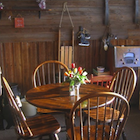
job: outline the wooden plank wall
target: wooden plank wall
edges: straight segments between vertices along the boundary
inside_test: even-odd
[[[4,77],[5,76],[9,83],[17,83],[23,94],[29,89],[32,87],[32,75],[34,70],[36,66],[46,60],[50,60],[53,59],[57,60],[57,48],[55,43],[53,42],[19,42],[21,43],[15,42],[17,43],[1,43],[0,46],[0,65],[2,68],[2,72]]]
[[[1,11],[0,28],[0,42],[27,42],[32,41],[30,42],[43,41],[56,41],[58,37],[58,31],[61,15],[63,8],[63,4],[67,1],[63,0],[47,0],[46,2],[47,6],[47,10],[41,10],[41,16],[39,19],[39,10],[38,3],[34,0],[0,0],[4,5],[4,10]],[[77,40],[77,33],[79,29],[79,26],[82,26],[88,30],[91,35],[92,41],[101,38],[104,34],[106,27],[104,23],[105,19],[105,13],[104,0],[67,0],[68,7],[74,26],[75,36],[75,40]],[[139,34],[135,35],[131,32],[134,32],[136,28],[136,24],[134,23],[134,19],[135,5],[134,0],[109,0],[109,25],[111,33],[116,36],[120,39],[124,39],[129,38],[138,39],[140,36]],[[70,32],[71,26],[70,20],[67,12],[65,12],[62,23],[62,40],[65,41],[71,38]],[[14,19],[19,15],[24,18],[24,28],[20,29],[14,28]],[[140,17],[139,13],[138,20]],[[138,11],[140,12],[140,7]],[[140,2],[139,5],[140,6]]]
[[[0,65],[2,69],[3,76],[5,76],[9,83],[17,83],[19,86],[21,90],[22,94],[25,94],[27,90],[29,90],[32,86],[32,75],[35,68],[38,65],[42,62],[48,60],[56,60],[58,59],[57,52],[58,51],[57,46],[57,42],[17,42],[13,43],[0,43]],[[92,53],[97,54],[98,52],[98,46],[94,49],[91,47],[81,47],[77,46],[76,48],[75,46],[75,62],[77,66],[81,66],[87,69],[90,73],[92,66],[93,68],[94,60]],[[97,40],[91,42],[94,44],[98,44]],[[95,55],[97,60],[98,60],[99,56]],[[98,64],[98,61],[94,63]],[[93,51],[96,50],[96,52]]]
[[[0,66],[2,66],[3,74],[10,83],[17,83],[21,90],[22,94],[25,94],[27,90],[31,88],[32,84],[31,80],[33,71],[37,65],[46,60],[58,59],[58,34],[59,24],[63,7],[65,0],[46,0],[47,8],[45,11],[41,10],[41,16],[39,19],[39,12],[38,3],[34,0],[0,0],[4,5],[4,10],[1,11],[0,26]],[[92,69],[100,65],[107,67],[107,60],[106,62],[107,55],[107,51],[104,51],[103,46],[102,38],[105,34],[106,27],[104,24],[104,0],[67,0],[68,7],[74,24],[74,32],[75,44],[74,55],[76,66],[81,66],[86,69],[88,73],[92,73]],[[109,0],[109,25],[111,33],[119,39],[115,40],[112,37],[112,45],[140,45],[140,41],[135,39],[140,39],[140,34],[134,35],[135,31],[140,32],[136,29],[136,25],[134,22],[134,0]],[[61,45],[71,45],[71,26],[69,18],[67,13],[64,14],[61,31]],[[78,41],[77,34],[80,25],[87,29],[91,36],[90,43],[90,47],[82,47],[78,46]],[[24,19],[24,28],[14,28],[14,20],[17,15],[21,15]],[[140,13],[137,17],[140,18]]]
[[[35,68],[38,65],[42,62],[48,60],[53,60],[51,59],[57,60],[57,42],[17,42],[13,43],[0,43],[0,66],[2,66],[2,70],[3,74],[10,83],[17,83],[19,86],[21,90],[22,94],[25,94],[28,89],[32,88],[32,75]],[[90,40],[91,46],[89,47],[83,47],[75,46],[75,51],[74,49],[75,55],[75,62],[77,67],[81,66],[86,69],[88,73],[92,73],[92,69],[97,67],[97,66],[101,65],[107,68],[107,51],[104,51],[103,46],[103,45],[100,40],[92,40],[91,42]],[[140,45],[140,40],[113,40],[110,42],[114,45]]]

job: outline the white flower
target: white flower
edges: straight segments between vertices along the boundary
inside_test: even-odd
[[[85,76],[88,74],[86,71],[85,72],[84,71],[82,75]]]

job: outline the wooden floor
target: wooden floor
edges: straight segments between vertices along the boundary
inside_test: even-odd
[[[127,122],[125,128],[125,132],[127,136],[127,139],[130,140],[140,140],[140,109],[139,111],[138,106],[131,106],[131,111]],[[16,135],[14,129],[14,127],[10,127],[12,128],[5,130],[1,130],[0,133],[0,140],[16,140]],[[65,124],[64,120],[64,116],[62,115],[55,115],[56,119],[58,119],[58,120],[63,127]],[[60,132],[59,135],[59,139],[62,140],[66,140],[66,133],[64,132]],[[120,140],[122,140],[121,138]]]

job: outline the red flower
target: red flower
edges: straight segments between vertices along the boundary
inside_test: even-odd
[[[80,76],[83,72],[83,70],[80,70],[79,72]]]
[[[73,76],[73,74],[70,74],[71,79]]]
[[[78,70],[79,74],[82,74],[83,72],[82,67],[79,67]]]
[[[78,71],[81,71],[82,69],[82,67],[78,67]]]
[[[71,65],[72,69],[75,68],[75,63],[72,63]]]

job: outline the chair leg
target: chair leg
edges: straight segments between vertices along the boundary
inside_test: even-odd
[[[70,123],[69,119],[70,121],[69,115],[70,114],[66,112],[65,115],[65,120],[66,128],[66,132],[70,127]]]
[[[59,140],[58,135],[56,133],[54,134],[49,135],[51,140]]]
[[[123,140],[127,140],[126,135],[123,129],[122,134],[122,136]]]
[[[70,140],[70,138],[66,132],[66,140]]]
[[[59,135],[55,134],[54,133],[56,140],[59,140],[58,136]]]
[[[84,115],[83,121],[83,125],[84,127],[87,120],[87,116]]]

